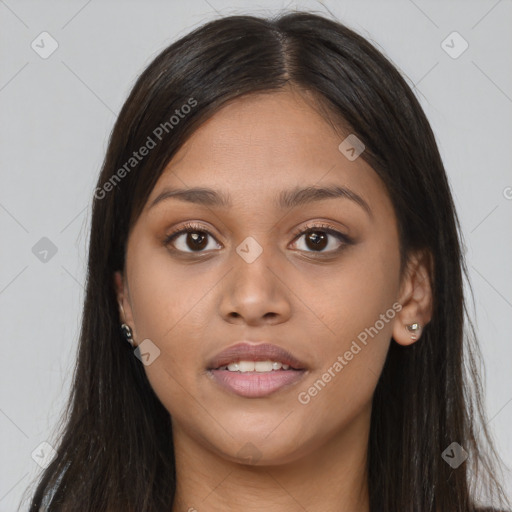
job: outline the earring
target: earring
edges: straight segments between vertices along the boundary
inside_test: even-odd
[[[407,330],[412,333],[411,335],[411,339],[416,342],[417,338],[416,334],[420,335],[419,334],[422,328],[422,326],[418,323],[413,323],[409,325],[406,325]]]
[[[122,333],[128,343],[133,347],[134,345],[133,334],[132,330],[128,324],[123,323],[121,326]]]

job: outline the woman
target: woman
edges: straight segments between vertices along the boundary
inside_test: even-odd
[[[363,38],[336,21],[302,11],[270,19],[234,15],[205,24],[162,51],[139,77],[117,120],[94,196],[87,288],[78,358],[68,415],[54,461],[43,473],[30,510],[73,511],[144,511],[293,510],[455,512],[483,510],[479,505],[509,506],[489,463],[493,452],[482,418],[478,381],[466,323],[462,276],[466,274],[457,218],[445,171],[428,121],[412,92],[393,65]],[[476,480],[482,491],[478,497],[471,487]],[[469,376],[464,373],[464,355],[468,358]]]

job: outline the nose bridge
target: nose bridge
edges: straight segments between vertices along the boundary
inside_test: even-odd
[[[247,280],[251,281],[254,279],[259,286],[270,284],[275,278],[274,273],[269,269],[278,257],[277,249],[271,242],[271,238],[268,233],[257,235],[250,235],[246,237],[236,247],[233,256],[235,268],[234,272],[238,280]]]
[[[236,256],[240,258],[246,265],[254,265],[255,262],[258,268],[262,265],[266,264],[270,265],[271,261],[277,256],[277,242],[275,230],[276,222],[268,208],[262,208],[258,206],[254,208],[247,208],[247,200],[245,206],[240,208],[237,218],[238,227],[235,231],[231,233],[234,239],[238,238],[235,248]],[[240,262],[235,259],[236,264]]]
[[[223,316],[241,316],[248,322],[254,322],[266,316],[287,317],[290,310],[289,299],[286,293],[286,288],[278,277],[279,257],[279,249],[273,244],[269,233],[257,232],[261,234],[247,236],[236,246],[232,256],[233,270],[227,278],[222,300],[221,312]]]

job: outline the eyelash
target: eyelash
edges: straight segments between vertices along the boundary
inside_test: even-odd
[[[353,244],[353,239],[346,235],[325,224],[311,224],[297,230],[293,234],[293,240],[296,241],[299,237],[299,235],[304,235],[316,231],[324,232],[333,236],[343,243],[338,249],[323,252],[311,251],[304,251],[310,253],[316,253],[320,255],[325,254],[337,254],[347,246]],[[191,223],[186,223],[186,224],[178,228],[165,237],[164,242],[165,246],[169,245],[172,241],[180,235],[193,232],[201,232],[215,238],[208,230],[197,224]],[[189,252],[176,249],[172,249],[181,253],[190,254],[198,253],[199,255],[205,251],[193,251]]]

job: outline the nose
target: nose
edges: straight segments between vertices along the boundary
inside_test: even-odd
[[[222,291],[222,297],[220,305],[220,313],[225,321],[232,323],[246,324],[250,326],[279,324],[288,320],[292,309],[290,298],[293,294],[288,285],[284,271],[269,251],[265,250],[254,260],[246,259],[236,254],[234,258],[234,266],[227,276]]]

